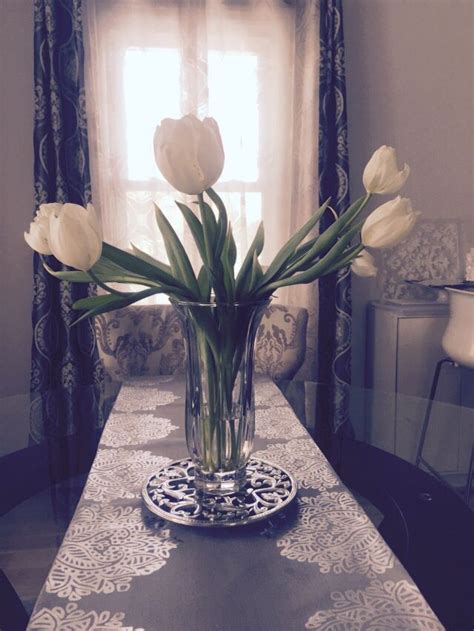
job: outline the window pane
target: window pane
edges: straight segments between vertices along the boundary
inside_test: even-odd
[[[208,54],[209,115],[218,121],[222,135],[226,156],[225,165],[221,181],[255,182],[259,177],[258,164],[259,142],[258,109],[258,95],[257,78],[258,63],[257,54],[211,50]]]
[[[147,48],[128,48],[125,54],[123,75],[124,81],[124,97],[125,105],[128,179],[135,181],[142,181],[154,178],[163,179],[155,164],[152,141],[155,128],[164,117],[178,118],[181,116],[180,103],[180,68],[181,64],[179,51],[175,49]]]

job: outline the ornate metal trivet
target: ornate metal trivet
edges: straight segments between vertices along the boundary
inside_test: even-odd
[[[142,494],[147,507],[154,513],[164,519],[181,524],[203,527],[228,527],[248,524],[265,519],[286,507],[296,495],[297,485],[295,480],[287,471],[276,465],[252,457],[247,466],[247,484],[241,492],[224,496],[212,496],[199,494],[194,487],[194,467],[190,458],[173,462],[150,477],[144,486]]]

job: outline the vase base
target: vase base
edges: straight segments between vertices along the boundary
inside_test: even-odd
[[[173,462],[150,477],[144,486],[142,493],[145,503],[149,510],[163,519],[185,525],[204,527],[225,527],[243,525],[266,519],[286,507],[295,497],[297,490],[297,483],[291,475],[279,466],[252,457],[244,471],[244,486],[239,492],[219,493],[202,492],[195,486],[195,468],[190,458]]]
[[[239,469],[227,472],[206,472],[196,465],[194,468],[194,486],[197,492],[204,495],[221,496],[230,495],[241,492],[245,486],[247,481],[247,471],[245,466]]]

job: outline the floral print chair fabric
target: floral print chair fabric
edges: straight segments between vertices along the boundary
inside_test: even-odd
[[[395,247],[381,252],[381,258],[379,282],[382,300],[421,300],[430,302],[439,299],[440,295],[439,291],[413,284],[407,284],[405,280],[429,280],[435,282],[460,282],[463,275],[462,255],[463,245],[463,234],[467,233],[466,227],[460,220],[444,220],[426,221],[420,220],[411,234],[402,242]]]
[[[95,326],[99,352],[104,368],[106,382],[122,381],[126,376],[147,375],[168,375],[184,371],[185,359],[185,347],[179,318],[171,305],[136,305],[101,315],[95,317]],[[308,313],[304,308],[275,305],[270,305],[265,312],[257,332],[255,356],[257,372],[265,374],[272,378],[291,379],[302,365],[305,356]]]

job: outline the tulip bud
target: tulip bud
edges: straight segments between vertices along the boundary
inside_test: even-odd
[[[384,145],[377,149],[374,153],[364,169],[363,178],[363,183],[368,193],[385,194],[392,194],[398,192],[405,183],[409,175],[410,171],[409,167],[406,163],[402,170],[398,170],[395,148]]]
[[[360,254],[352,261],[351,268],[352,272],[359,276],[364,277],[372,277],[377,275],[377,269],[374,258],[367,250],[362,250]]]
[[[202,121],[190,114],[178,120],[172,119],[164,119],[156,129],[154,137],[154,149],[156,163],[164,178],[175,188],[179,191],[188,194],[199,194],[214,184],[222,173],[224,162],[224,151],[218,125],[214,118],[206,118]]]
[[[417,218],[421,213],[413,210],[410,199],[398,197],[383,204],[373,211],[368,217],[362,226],[361,235],[362,242],[366,247],[379,248],[385,248],[394,246],[406,237],[413,228],[417,220]]]
[[[102,240],[100,226],[93,206],[88,204],[87,209],[77,204],[68,203],[58,206],[49,218],[49,244],[53,255],[64,264],[83,271],[89,270],[100,258],[102,250]]]

